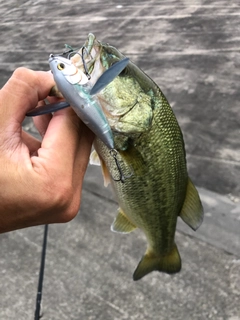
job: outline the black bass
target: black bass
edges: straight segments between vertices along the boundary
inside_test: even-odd
[[[109,154],[109,150],[103,142],[97,138],[94,143],[95,149],[101,163],[105,184],[111,183],[116,194],[120,208],[111,227],[112,232],[128,233],[139,227],[144,233],[148,243],[147,251],[139,263],[133,275],[133,280],[138,280],[147,274],[155,270],[165,272],[169,274],[179,272],[181,268],[181,259],[174,239],[178,215],[195,231],[203,222],[203,208],[197,191],[188,176],[186,162],[184,143],[182,133],[175,116],[167,100],[157,85],[147,75],[130,61],[126,68],[108,85],[98,94],[98,98],[113,133],[118,166],[116,166],[116,159]],[[91,77],[91,81],[95,83],[102,73],[125,56],[115,48],[96,40],[95,36],[90,34],[84,46],[89,55],[84,59]],[[82,70],[82,60],[77,53],[71,60]],[[96,154],[92,156],[92,161],[96,163]],[[127,178],[121,183],[120,175]]]

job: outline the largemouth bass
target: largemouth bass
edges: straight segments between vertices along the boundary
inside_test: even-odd
[[[144,233],[148,244],[146,252],[139,263],[133,275],[133,280],[138,280],[155,270],[171,274],[181,271],[181,259],[174,239],[178,215],[195,231],[203,222],[203,208],[197,191],[193,184],[188,176],[186,162],[184,143],[182,133],[175,116],[167,100],[155,82],[151,79],[133,63],[129,62],[127,66],[118,77],[117,77],[98,94],[98,98],[113,133],[115,148],[117,152],[115,158],[110,155],[109,150],[101,140],[96,138],[94,144],[96,153],[92,155],[92,162],[97,162],[97,155],[102,166],[105,185],[110,182],[115,192],[119,205],[118,213],[111,227],[112,232],[128,233],[139,227]],[[91,76],[92,85],[100,77],[103,72],[125,56],[112,46],[108,44],[104,44],[97,40],[91,33],[84,45],[88,54],[85,58],[85,63]],[[70,59],[79,69],[84,70],[82,58],[78,53]],[[118,162],[116,167],[116,157]]]

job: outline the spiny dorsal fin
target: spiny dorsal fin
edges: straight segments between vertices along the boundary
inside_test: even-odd
[[[152,253],[148,251],[146,253],[141,260],[138,265],[133,275],[133,280],[136,281],[140,279],[149,273],[153,271],[157,271],[164,272],[170,274],[176,273],[180,271],[181,269],[181,258],[178,251],[176,244],[174,244],[174,246],[172,250],[171,250],[169,254],[163,256],[159,255],[155,255]]]
[[[204,214],[202,204],[197,190],[189,178],[188,182],[186,195],[184,203],[181,211],[180,216],[184,222],[190,226],[194,231],[196,231],[202,223]]]
[[[111,226],[111,230],[115,232],[122,233],[129,233],[135,229],[136,229],[136,226],[130,222],[126,216],[121,209],[120,207],[118,210],[118,213],[112,225]]]

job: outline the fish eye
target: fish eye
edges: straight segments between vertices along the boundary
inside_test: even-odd
[[[65,64],[63,63],[59,63],[57,66],[57,68],[61,71],[65,68]]]

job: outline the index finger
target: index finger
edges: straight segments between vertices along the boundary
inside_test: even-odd
[[[39,100],[42,100],[47,97],[51,89],[55,85],[53,77],[49,72],[37,71],[33,71],[29,69],[21,67],[21,68],[16,69],[12,76],[0,91],[0,112],[1,116],[0,118],[1,124],[6,124],[10,121],[15,120],[16,122],[21,124],[24,119],[25,115],[27,111],[33,108],[37,105]]]

